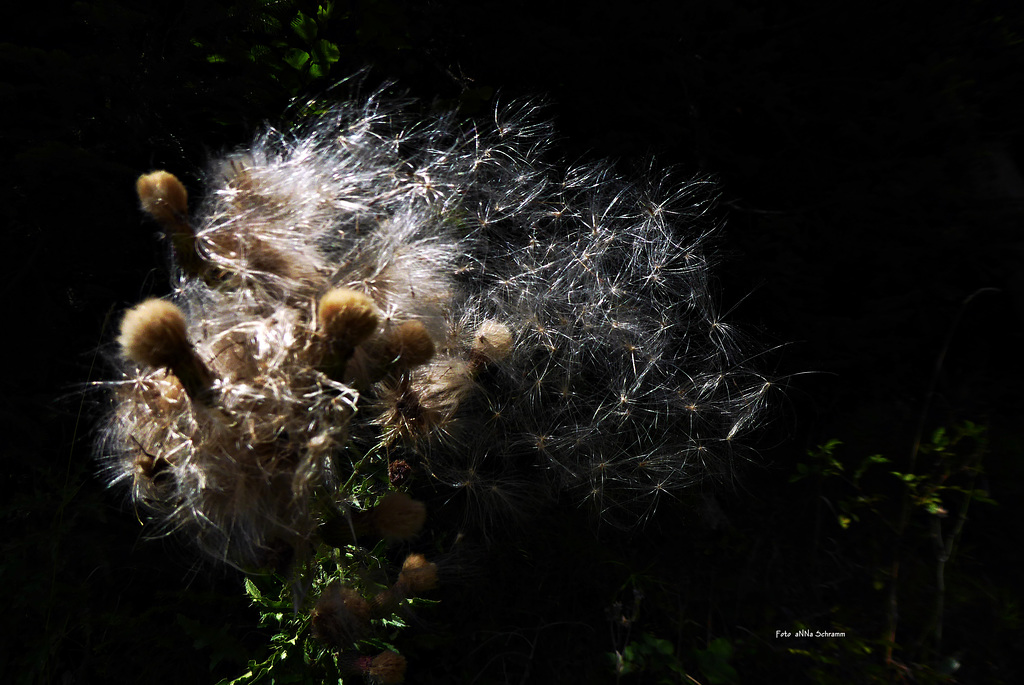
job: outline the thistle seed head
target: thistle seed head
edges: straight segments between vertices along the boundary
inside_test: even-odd
[[[126,314],[119,338],[124,354],[110,388],[113,402],[101,445],[110,482],[125,484],[168,530],[184,529],[213,554],[232,563],[255,564],[285,543],[300,549],[311,541],[319,524],[313,494],[344,500],[351,473],[338,452],[348,443],[372,460],[388,460],[388,448],[418,455],[428,476],[457,490],[480,525],[515,518],[569,495],[591,504],[603,519],[631,526],[650,514],[659,500],[708,479],[726,481],[745,456],[744,439],[761,424],[779,384],[759,373],[754,362],[763,353],[720,313],[713,280],[716,188],[707,178],[682,178],[650,169],[630,180],[603,163],[567,167],[551,156],[551,130],[530,103],[497,109],[493,125],[463,125],[454,113],[418,121],[403,102],[378,93],[364,100],[312,108],[320,113],[292,131],[265,130],[247,148],[211,164],[207,194],[190,218],[185,188],[166,171],[147,174],[137,184],[142,207],[170,232],[178,265],[173,302],[147,301]],[[402,539],[423,526],[424,505],[391,495],[365,517],[385,537]]]
[[[332,346],[349,349],[354,348],[376,332],[379,324],[379,318],[372,300],[361,292],[344,288],[333,288],[326,293],[319,299],[318,318],[321,330]]]
[[[372,681],[384,685],[390,685],[404,682],[407,665],[406,659],[393,651],[386,651],[373,658],[365,672],[370,677]]]
[[[377,618],[386,618],[392,616],[401,608],[401,604],[404,597],[391,588],[379,591],[370,602],[372,615]]]
[[[165,171],[160,170],[145,174],[139,177],[136,183],[136,189],[144,211],[166,227],[179,227],[186,226],[188,210],[186,189],[175,176]]]
[[[327,586],[321,594],[310,616],[312,632],[315,638],[333,647],[342,649],[356,641],[368,631],[371,614],[370,604],[354,590],[334,582]]]
[[[207,366],[197,355],[188,339],[184,315],[176,305],[159,299],[150,299],[128,311],[122,321],[119,341],[126,357],[142,365],[166,369],[168,381],[163,387],[173,396],[175,384],[181,386],[194,401],[205,403],[210,399],[213,377]]]
[[[173,368],[183,363],[191,355],[191,346],[187,337],[185,317],[180,308],[169,302],[158,299],[149,299],[129,310],[122,320],[118,341],[126,357],[141,365],[158,368]]]
[[[415,536],[423,527],[426,517],[426,508],[423,503],[415,500],[405,493],[394,492],[384,496],[372,511],[372,520],[377,531],[383,538],[393,540],[403,540]]]
[[[429,562],[422,554],[410,554],[404,561],[396,586],[404,595],[417,595],[436,588],[438,584],[437,569],[436,564]]]
[[[421,321],[411,320],[399,324],[387,337],[385,345],[385,356],[394,367],[401,369],[410,369],[425,364],[434,356],[435,346],[426,327]]]

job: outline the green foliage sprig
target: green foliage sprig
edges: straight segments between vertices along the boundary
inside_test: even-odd
[[[948,428],[939,426],[919,445],[906,466],[900,468],[889,458],[878,453],[852,460],[839,456],[840,440],[831,440],[809,451],[807,462],[799,464],[790,482],[816,479],[820,501],[827,503],[839,528],[849,536],[857,536],[874,571],[872,584],[875,591],[886,591],[886,599],[878,598],[878,612],[885,631],[877,637],[853,634],[837,646],[815,651],[793,648],[787,651],[813,659],[818,665],[814,670],[818,679],[826,677],[831,667],[881,651],[884,655],[884,668],[876,667],[880,678],[886,670],[913,675],[917,682],[943,682],[949,677],[955,659],[943,650],[942,639],[947,603],[946,569],[960,541],[972,502],[996,504],[985,489],[977,487],[977,478],[983,473],[982,462],[989,446],[987,426],[964,420]],[[900,605],[913,607],[897,637],[899,621]],[[838,622],[835,630],[844,630]]]

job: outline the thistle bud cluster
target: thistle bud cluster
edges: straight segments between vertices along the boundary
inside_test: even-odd
[[[143,209],[159,223],[169,241],[176,269],[172,295],[129,309],[121,326],[119,368],[102,446],[111,482],[127,483],[136,502],[145,505],[171,529],[186,529],[213,555],[235,563],[259,565],[280,545],[304,545],[317,527],[312,494],[324,492],[341,501],[352,470],[349,452],[401,461],[410,471],[466,494],[467,510],[487,519],[514,514],[566,491],[611,520],[635,521],[654,509],[658,499],[705,479],[729,475],[742,437],[760,421],[772,383],[747,364],[753,356],[737,329],[721,316],[711,284],[714,184],[702,178],[674,182],[655,171],[628,181],[603,164],[562,168],[550,158],[550,129],[529,105],[500,107],[490,127],[460,121],[453,113],[417,121],[412,104],[380,95],[331,107],[290,131],[265,130],[249,147],[211,164],[205,197],[192,214],[184,186],[168,172],[147,173],[137,184]],[[406,587],[423,582],[415,569],[408,570]]]
[[[352,587],[336,582],[329,583],[320,594],[310,614],[312,635],[328,646],[341,650],[351,647],[354,643],[372,636],[373,632],[372,620],[390,617],[400,610],[403,600],[419,597],[438,587],[438,566],[420,554],[411,554],[406,557],[396,582],[391,586],[380,590],[368,599]]]
[[[391,683],[403,682],[406,666],[404,657],[389,651],[372,658],[360,654],[357,648],[360,643],[379,636],[377,620],[392,618],[406,607],[405,600],[420,596],[438,586],[437,565],[420,554],[411,554],[406,557],[396,582],[390,587],[381,590],[368,599],[356,589],[336,581],[328,584],[322,591],[310,613],[310,628],[313,637],[336,653],[336,662],[343,672],[358,673],[369,676],[374,682]]]

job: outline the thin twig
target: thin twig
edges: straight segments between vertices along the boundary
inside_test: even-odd
[[[986,292],[999,292],[999,288],[985,287],[975,291],[965,298],[949,328],[935,361],[934,368],[919,419],[910,455],[908,473],[915,473],[916,463],[927,420],[945,358],[957,329],[969,304],[979,295]],[[892,656],[895,644],[898,620],[898,587],[901,556],[900,551],[905,530],[908,524],[912,507],[909,487],[904,494],[892,564],[890,570],[890,584],[887,599],[887,617],[885,663],[890,665],[894,662]]]

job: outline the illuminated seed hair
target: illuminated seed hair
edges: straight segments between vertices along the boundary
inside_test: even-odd
[[[147,173],[137,184],[140,202],[171,240],[174,271],[172,295],[128,310],[110,388],[112,404],[99,447],[110,482],[126,485],[133,499],[167,530],[183,530],[217,558],[243,566],[262,565],[310,542],[320,521],[313,494],[345,501],[351,453],[406,462],[415,474],[466,494],[479,520],[513,519],[567,493],[615,524],[633,525],[665,498],[706,479],[727,480],[745,453],[744,438],[761,423],[776,383],[756,370],[760,351],[720,311],[713,281],[716,187],[708,178],[681,178],[650,167],[627,179],[604,163],[564,168],[550,153],[551,130],[531,103],[497,107],[492,122],[465,122],[453,113],[417,118],[414,103],[380,93],[333,105],[314,102],[291,129],[268,128],[249,145],[210,164],[205,193],[191,212],[185,187],[168,172]],[[515,511],[494,516],[491,505]]]

